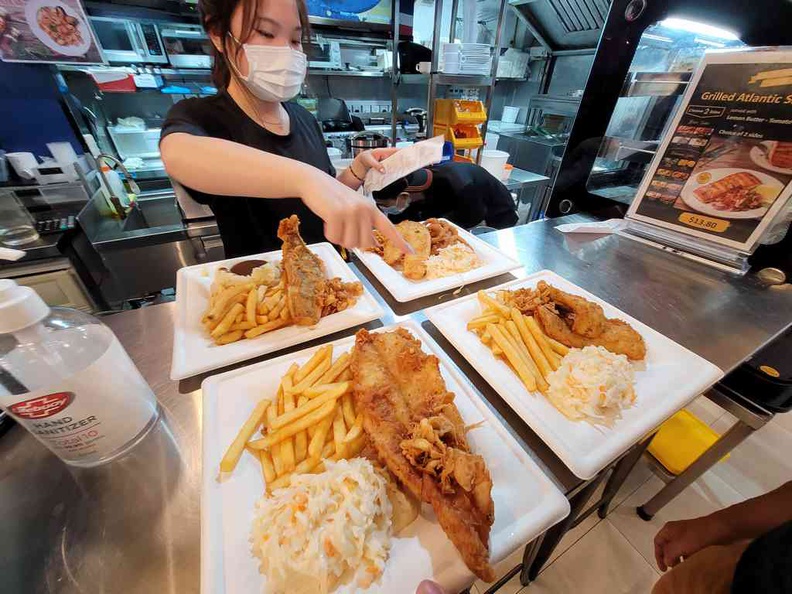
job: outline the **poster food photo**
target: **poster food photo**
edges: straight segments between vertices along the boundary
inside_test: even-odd
[[[785,52],[724,52],[707,54],[671,127],[667,134],[630,210],[631,217],[739,249],[750,250],[792,193],[792,54]]]
[[[0,58],[5,61],[12,62],[64,63],[103,63],[101,53],[83,8],[78,0],[0,0]]]

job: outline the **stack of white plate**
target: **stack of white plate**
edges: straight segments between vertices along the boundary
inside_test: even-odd
[[[489,75],[491,72],[492,58],[492,48],[489,44],[473,43],[461,43],[461,57],[459,73],[463,74],[480,75]]]
[[[461,53],[462,48],[461,44],[451,43],[444,43],[442,46],[442,60],[441,71],[450,74],[456,74],[460,72],[462,51]]]

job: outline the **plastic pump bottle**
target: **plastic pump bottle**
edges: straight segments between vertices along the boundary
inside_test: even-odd
[[[0,406],[66,463],[77,466],[93,466],[107,462],[127,452],[143,438],[159,418],[159,410],[155,396],[111,330],[90,314],[67,308],[49,308],[32,288],[18,285],[10,279],[0,279]]]

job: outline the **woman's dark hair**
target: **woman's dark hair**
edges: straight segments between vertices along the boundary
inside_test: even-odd
[[[242,29],[239,41],[244,44],[252,33],[256,19],[258,0],[199,0],[199,9],[203,26],[207,33],[218,36],[221,41],[223,52],[219,51],[212,43],[213,62],[212,79],[219,91],[228,88],[232,72],[227,59],[229,52],[234,52],[235,61],[243,46],[234,42],[230,37],[232,16],[238,5],[242,3]],[[310,28],[305,0],[295,0],[302,29],[302,39],[304,45],[310,39]]]

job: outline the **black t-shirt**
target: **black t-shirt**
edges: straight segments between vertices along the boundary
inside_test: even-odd
[[[179,132],[228,140],[309,164],[335,177],[335,171],[330,161],[318,123],[308,111],[294,103],[283,103],[290,119],[290,133],[283,137],[267,130],[248,117],[227,93],[222,92],[214,97],[183,99],[171,108],[162,127],[161,138]],[[216,218],[225,249],[226,257],[235,257],[273,250],[281,246],[276,234],[280,220],[294,214],[299,216],[301,223],[300,232],[307,243],[324,241],[323,221],[310,211],[299,198],[261,199],[207,194],[184,186],[193,199],[210,207]],[[224,175],[223,171],[217,170],[217,176]]]

